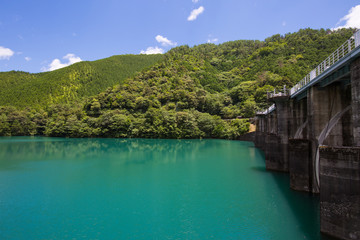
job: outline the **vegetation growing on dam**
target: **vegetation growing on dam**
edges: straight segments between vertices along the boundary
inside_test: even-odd
[[[219,45],[211,44],[204,44],[192,47],[184,46],[177,47],[162,55],[117,56],[93,62],[84,62],[52,72],[36,74],[17,72],[0,73],[0,135],[6,136],[15,135],[36,135],[82,137],[137,137],[160,138],[225,138],[236,139],[239,135],[248,131],[249,125],[246,118],[254,116],[255,111],[268,105],[266,98],[266,92],[275,88],[281,89],[283,85],[292,86],[347,39],[352,35],[353,29],[344,29],[336,31],[304,29],[292,34],[270,36],[265,41],[242,40],[227,42]],[[245,119],[236,119],[239,115]]]

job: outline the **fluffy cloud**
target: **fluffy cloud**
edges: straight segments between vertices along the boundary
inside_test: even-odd
[[[198,3],[200,1],[198,0],[192,0],[193,3]]]
[[[65,67],[78,62],[82,61],[81,58],[76,56],[76,55],[70,53],[65,56],[62,58],[68,61],[64,63],[62,63],[59,59],[55,59],[49,64],[48,68],[45,67],[41,69],[44,71],[51,71]]]
[[[157,35],[155,38],[157,42],[161,43],[162,46],[175,46],[178,44],[175,42],[173,42],[165,37],[161,36],[162,35]]]
[[[360,28],[360,5],[354,6],[356,7],[351,8],[348,14],[342,18],[340,20],[337,24],[337,27],[333,30],[336,30],[342,28]]]
[[[208,38],[207,43],[214,43],[218,42],[218,38],[214,38],[213,39],[209,39]]]
[[[139,53],[142,54],[163,54],[164,52],[165,51],[161,48],[157,47],[148,47],[145,51],[143,50]]]
[[[204,12],[205,8],[202,6],[198,7],[200,8],[195,9],[192,11],[187,19],[188,21],[192,21],[196,20],[198,16]]]
[[[11,49],[0,46],[0,60],[6,59],[9,60],[11,56],[12,57],[14,54],[14,53]]]
[[[27,61],[31,61],[31,57],[25,57],[26,62]]]

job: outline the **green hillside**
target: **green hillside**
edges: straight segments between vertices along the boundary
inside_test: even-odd
[[[136,72],[148,67],[161,60],[164,56],[160,55],[128,55],[114,56],[104,59],[90,62],[86,61],[74,64],[68,67],[49,72],[33,74],[13,71],[9,72],[0,72],[0,105],[9,105],[22,108],[27,107],[42,107],[50,104],[59,103],[68,103],[90,96],[97,94],[109,87],[120,83],[127,78],[134,76]]]
[[[236,139],[239,135],[248,131],[249,124],[246,119],[235,119],[239,116],[246,118],[253,117],[256,111],[269,105],[266,99],[266,92],[275,89],[282,89],[284,84],[290,87],[300,80],[312,69],[353,34],[354,30],[344,29],[336,31],[304,29],[292,34],[270,36],[265,41],[239,40],[218,45],[212,44],[204,44],[194,47],[184,46],[176,47],[163,55],[163,60],[114,86],[100,93],[90,97],[83,103],[73,104],[54,104],[43,109],[33,110],[29,109],[21,111],[7,107],[0,108],[0,135],[35,135],[81,137],[136,137],[159,138],[223,138]],[[62,70],[71,72],[70,68]],[[21,96],[19,101],[23,101]]]

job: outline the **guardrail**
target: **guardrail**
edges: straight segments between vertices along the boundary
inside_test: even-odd
[[[278,93],[270,93],[268,97],[270,98],[279,97],[286,97],[290,95],[287,93],[280,92]]]
[[[289,90],[285,88],[287,87],[285,86],[284,85],[283,92],[276,92],[276,90],[275,88],[273,92],[269,92],[268,91],[267,96],[268,99],[276,97],[288,97],[289,95]],[[260,111],[256,112],[256,115],[266,115],[270,113],[276,109],[275,103],[268,108],[262,111]]]
[[[290,94],[293,95],[301,90],[315,78],[321,74],[341,59],[343,58],[360,45],[360,30],[359,30],[349,39],[344,43],[328,57],[314,69],[292,88],[290,90]]]
[[[266,110],[257,112],[256,115],[266,115],[270,113],[276,109],[275,104],[272,105],[267,109]]]
[[[269,92],[267,93],[267,97],[268,99],[278,97],[288,97],[289,95],[289,91],[286,87],[286,86],[285,84],[282,90],[282,93],[281,91],[277,92],[276,93],[276,89],[273,90],[273,92]]]

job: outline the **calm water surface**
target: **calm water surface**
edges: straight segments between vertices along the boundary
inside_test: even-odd
[[[158,140],[136,139],[75,139],[15,137],[11,138],[0,138],[0,239],[280,239],[321,239],[319,232],[318,199],[302,193],[290,191],[288,174],[266,172],[262,152],[248,142],[217,140]]]

